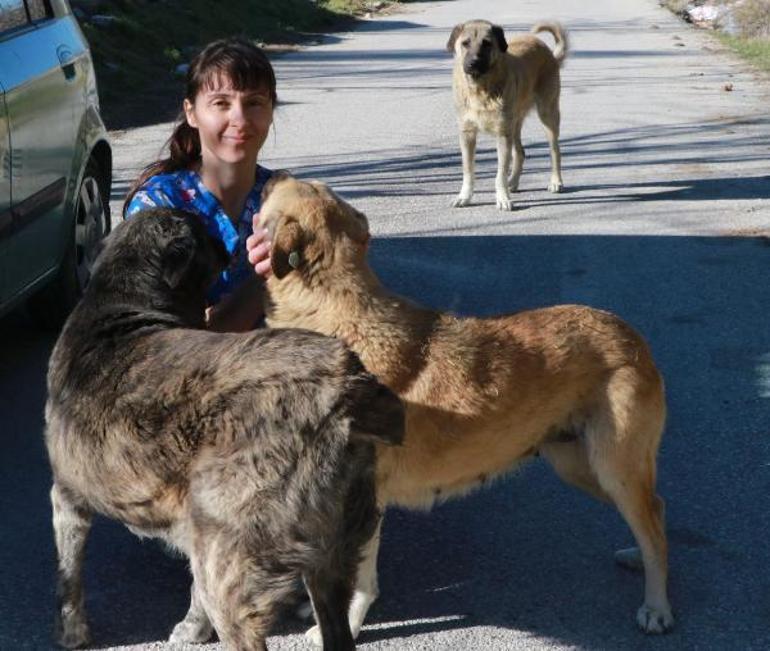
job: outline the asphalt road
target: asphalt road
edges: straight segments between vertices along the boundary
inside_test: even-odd
[[[667,500],[671,596],[678,627],[664,638],[648,639],[636,630],[634,614],[642,599],[642,577],[614,566],[611,552],[633,542],[617,513],[560,484],[538,461],[483,492],[423,514],[391,510],[386,518],[380,560],[381,594],[360,637],[361,649],[655,649],[768,649],[770,645],[770,286],[770,83],[720,48],[710,35],[687,27],[650,0],[416,2],[407,9],[276,60],[281,104],[263,163],[327,181],[369,215],[375,237],[372,248],[373,263],[387,285],[428,304],[478,316],[561,302],[580,302],[615,311],[646,335],[667,382],[670,416],[659,459],[659,489]],[[572,51],[563,70],[562,135],[565,193],[547,194],[548,158],[543,133],[534,115],[525,125],[527,156],[516,210],[505,214],[494,207],[495,149],[491,138],[479,139],[477,195],[469,209],[448,208],[460,185],[460,159],[450,92],[451,60],[443,49],[453,24],[475,17],[488,17],[515,33],[543,18],[559,18],[570,31]],[[52,618],[54,558],[47,493],[50,480],[41,440],[45,366],[52,342],[17,313],[0,322],[0,527],[0,650],[49,649]],[[116,524],[99,519],[93,529],[86,566],[87,601],[96,649],[156,649],[187,608],[189,578],[184,561],[169,557],[154,542],[140,542]],[[163,124],[114,134],[116,173],[113,201],[115,210],[137,170],[154,157],[171,128]],[[287,619],[269,640],[270,649],[304,649],[303,625]]]

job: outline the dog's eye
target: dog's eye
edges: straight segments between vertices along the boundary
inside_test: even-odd
[[[470,45],[470,39],[466,39],[462,41],[461,44],[464,48],[468,48]]]
[[[491,45],[491,41],[484,39],[481,44],[483,48],[489,48]]]

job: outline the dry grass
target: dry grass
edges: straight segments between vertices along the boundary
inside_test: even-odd
[[[742,36],[753,39],[764,38],[770,38],[770,0],[745,0],[734,8],[733,16]]]
[[[721,31],[717,25],[717,34],[720,40],[742,57],[759,68],[770,72],[770,0],[719,0],[719,4],[731,8],[729,21],[737,33],[731,34]],[[660,0],[660,4],[674,13],[686,19],[688,6],[706,4],[707,0]]]

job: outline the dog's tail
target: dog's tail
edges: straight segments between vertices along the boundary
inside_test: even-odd
[[[553,51],[553,55],[557,62],[561,65],[568,53],[568,41],[566,32],[559,23],[553,22],[541,22],[532,27],[531,32],[534,34],[545,31],[549,32],[555,40],[555,47]]]

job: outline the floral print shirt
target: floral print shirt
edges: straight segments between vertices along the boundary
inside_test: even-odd
[[[246,240],[252,232],[252,216],[260,209],[262,188],[271,175],[272,171],[257,166],[256,181],[248,196],[236,227],[225,213],[218,199],[205,187],[199,174],[191,170],[184,170],[152,176],[137,191],[125,211],[125,218],[129,218],[141,210],[154,207],[167,207],[185,210],[198,215],[210,233],[222,241],[231,257],[231,263],[222,273],[209,291],[208,299],[210,304],[218,303],[255,272],[248,262],[246,247]]]

